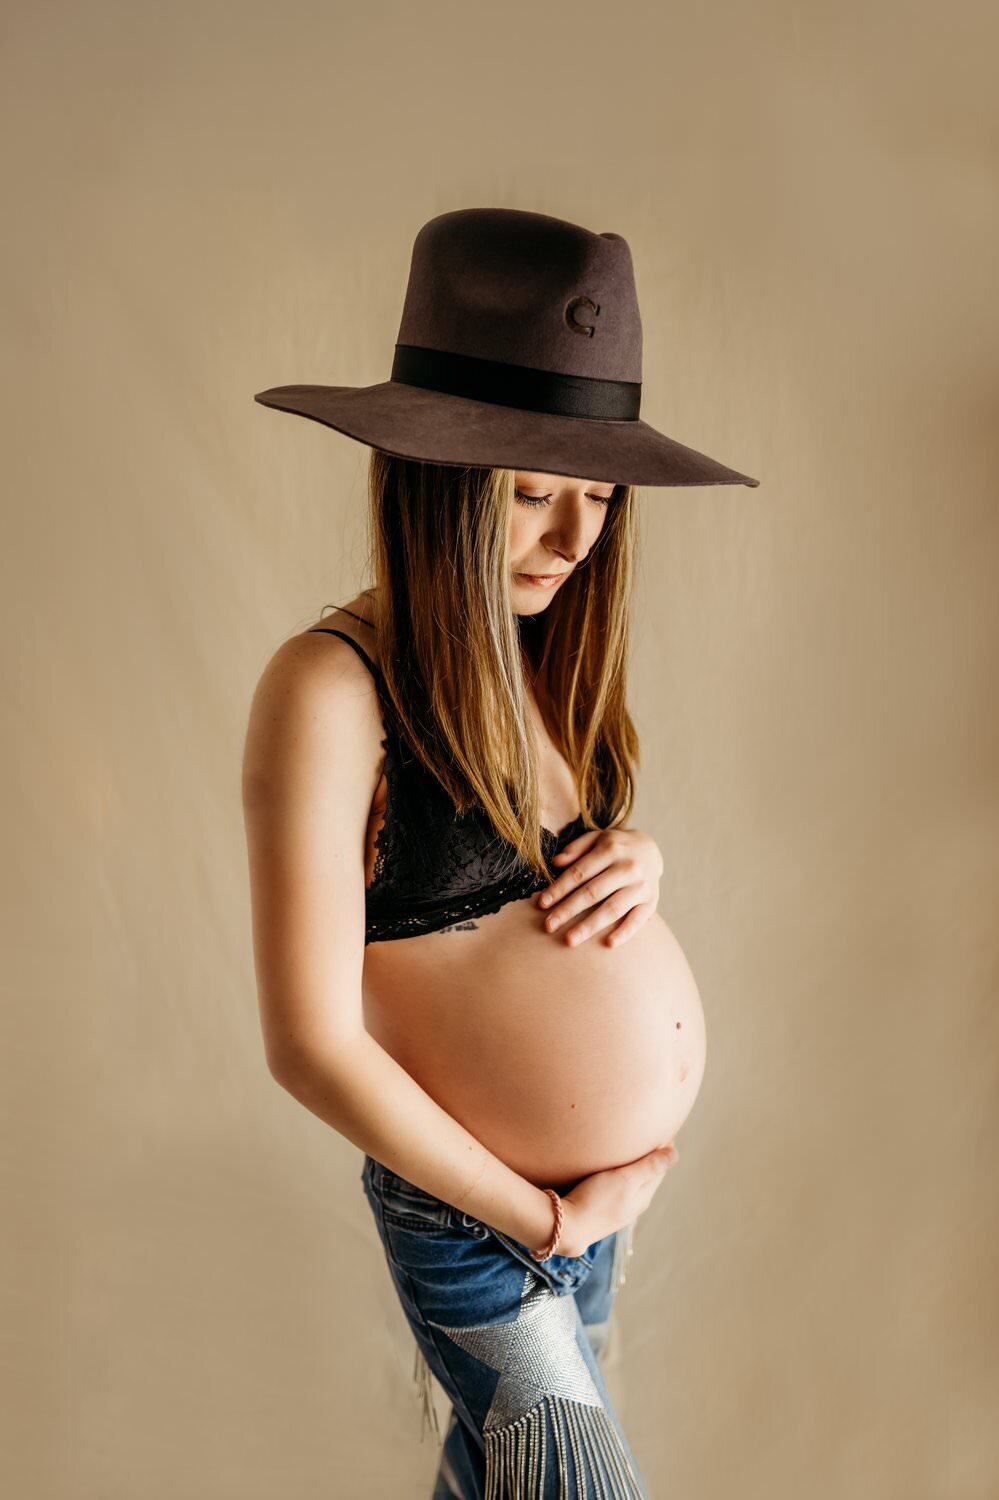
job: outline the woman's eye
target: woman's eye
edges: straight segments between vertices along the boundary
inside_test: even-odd
[[[538,497],[528,496],[515,488],[515,498],[529,506],[538,506],[547,504],[551,498],[550,494]],[[612,496],[591,495],[590,498],[602,505],[609,505]]]

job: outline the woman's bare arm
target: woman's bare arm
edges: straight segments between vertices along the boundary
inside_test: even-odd
[[[496,1157],[450,1115],[368,1034],[363,1023],[365,833],[381,760],[382,722],[373,680],[353,650],[335,637],[303,634],[283,643],[265,668],[252,699],[243,763],[243,803],[249,860],[254,954],[265,1054],[270,1072],[295,1098],[361,1150],[417,1186],[532,1247],[541,1249],[550,1239],[553,1210],[546,1194]]]
[[[385,1166],[418,1186],[537,1250],[549,1243],[554,1221],[549,1197],[497,1158],[439,1105],[412,1078],[366,1031],[362,1030],[329,1051],[314,1050],[303,1066],[274,1070],[274,1076],[308,1109]]]

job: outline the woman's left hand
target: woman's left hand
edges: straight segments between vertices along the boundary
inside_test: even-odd
[[[616,946],[631,937],[656,910],[664,862],[658,846],[650,836],[638,830],[618,827],[605,830],[588,830],[570,842],[553,858],[553,863],[569,862],[556,879],[537,898],[536,904],[548,913],[544,926],[550,932],[565,932],[565,942],[574,947],[595,933],[609,928],[604,946]],[[566,924],[580,911],[588,911],[584,920],[566,928]]]

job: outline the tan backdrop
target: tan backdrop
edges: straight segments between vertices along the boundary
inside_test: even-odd
[[[708,1070],[673,1173],[638,1226],[608,1379],[653,1494],[675,1500],[991,1500],[999,1491],[999,1210],[994,1135],[999,1114],[999,715],[997,711],[997,15],[975,4],[651,5],[176,3],[10,7],[3,25],[4,698],[5,867],[3,1492],[20,1500],[282,1500],[428,1496],[437,1447],[420,1439],[410,1340],[360,1187],[361,1154],[277,1088],[262,1061],[252,964],[239,769],[249,694],[277,642],[363,583],[365,449],[319,426],[259,408],[252,392],[294,380],[363,384],[387,378],[414,234],[431,215],[460,206],[526,207],[624,234],[632,246],[645,327],[644,418],[761,479],[760,489],[646,490],[631,692],[645,755],[637,816],[666,854],[661,909],[690,958],[708,1014]]]

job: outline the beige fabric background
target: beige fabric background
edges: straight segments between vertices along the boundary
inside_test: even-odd
[[[654,5],[134,4],[9,8],[3,27],[4,578],[4,1189],[2,1491],[21,1500],[285,1500],[428,1496],[437,1447],[420,1439],[411,1347],[360,1187],[361,1154],[276,1087],[262,1061],[252,965],[238,770],[250,692],[276,643],[363,583],[365,449],[325,428],[256,406],[253,391],[294,380],[365,384],[387,378],[414,234],[432,214],[463,205],[522,206],[625,234],[633,250],[645,329],[644,418],[761,479],[760,489],[646,490],[631,692],[645,756],[637,818],[665,850],[661,910],[687,951],[708,1013],[708,1071],[674,1171],[639,1224],[609,1367],[611,1389],[654,1494],[674,1500],[991,1500],[999,1491],[997,1104],[999,928],[997,644],[997,12],[985,4]]]

